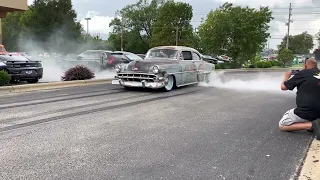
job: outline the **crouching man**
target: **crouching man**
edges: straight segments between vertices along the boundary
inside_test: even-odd
[[[279,126],[282,131],[292,131],[307,130],[314,133],[315,138],[320,141],[320,71],[317,67],[317,62],[313,59],[307,59],[304,63],[304,69],[295,74],[292,78],[291,76],[291,72],[286,72],[284,79],[281,85],[281,90],[293,90],[296,86],[297,88],[296,103],[297,107],[287,111],[279,122]]]

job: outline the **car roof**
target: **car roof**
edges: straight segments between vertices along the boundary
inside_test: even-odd
[[[165,48],[172,49],[180,51],[183,50],[194,51],[198,52],[199,51],[195,49],[190,47],[184,46],[156,46],[158,47],[154,47],[149,50],[157,49],[161,49]]]
[[[111,51],[111,53],[117,53],[130,54],[134,54],[134,53],[123,51]]]

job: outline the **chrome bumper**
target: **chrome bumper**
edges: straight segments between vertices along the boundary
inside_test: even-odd
[[[141,81],[132,81],[124,79],[122,79],[116,76],[112,81],[112,84],[118,84],[125,87],[130,87],[145,88],[158,89],[162,88],[166,86],[168,82],[163,78],[161,78],[155,81],[149,81],[141,79]]]
[[[156,89],[163,88],[166,84],[166,82],[165,81],[153,82],[149,82],[143,81],[139,82],[131,81],[125,81],[118,79],[114,79],[112,82],[112,84],[120,84],[121,86],[128,87],[136,87],[147,88]]]

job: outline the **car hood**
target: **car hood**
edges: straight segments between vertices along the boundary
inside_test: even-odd
[[[161,67],[161,65],[173,64],[177,64],[178,62],[177,60],[167,59],[144,59],[146,60],[142,60],[134,61],[130,62],[127,66],[127,70],[130,71],[134,69],[137,71],[142,72],[149,72],[149,69],[153,66],[157,65]]]

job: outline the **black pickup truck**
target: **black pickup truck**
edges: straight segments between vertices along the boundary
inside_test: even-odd
[[[18,81],[26,81],[29,83],[37,83],[43,76],[43,69],[42,65],[40,61],[33,61],[29,59],[26,57],[19,55],[12,55],[6,54],[4,55],[0,55],[0,70],[4,70],[8,72],[8,73],[11,77],[11,82]]]

